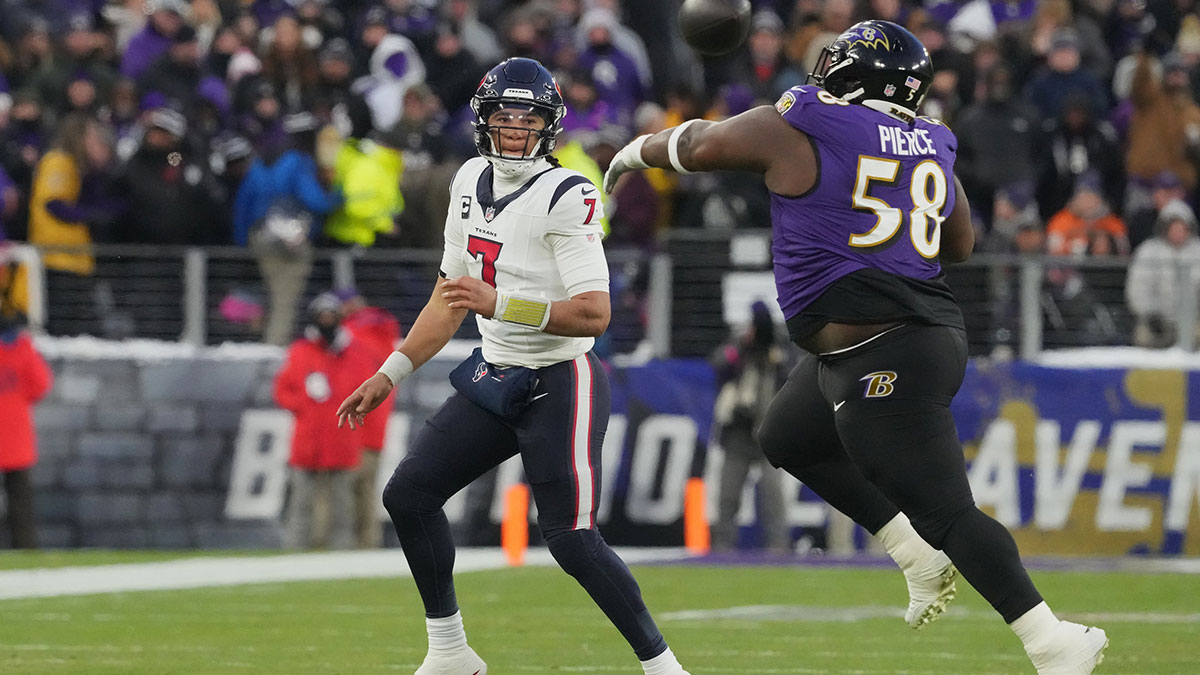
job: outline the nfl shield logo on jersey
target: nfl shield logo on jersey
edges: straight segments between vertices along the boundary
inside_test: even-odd
[[[890,83],[885,86],[884,91],[886,96],[890,97],[894,94],[896,90],[896,86]]]
[[[492,206],[488,206],[485,211],[484,215],[485,221],[490,222],[495,216],[495,208]]]

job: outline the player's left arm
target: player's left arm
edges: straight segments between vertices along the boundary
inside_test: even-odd
[[[972,253],[975,241],[974,229],[971,221],[970,208],[965,191],[959,179],[955,175],[954,180],[956,192],[955,205],[948,217],[944,221],[941,228],[941,239],[939,261],[946,263],[953,263],[965,261]]]
[[[611,193],[619,176],[629,171],[649,167],[663,168],[688,173],[697,171],[738,170],[763,174],[768,189],[779,194],[800,194],[812,184],[815,169],[812,147],[803,133],[790,125],[772,105],[762,105],[722,121],[692,120],[652,135],[639,137],[618,152],[605,176],[603,189]]]
[[[604,291],[588,291],[571,296],[569,300],[551,303],[549,321],[543,332],[555,335],[570,337],[597,337],[603,334],[607,328],[611,317],[611,306],[609,293]]]

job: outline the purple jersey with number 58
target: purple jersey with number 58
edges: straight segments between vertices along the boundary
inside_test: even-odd
[[[774,268],[779,304],[788,319],[800,312],[839,279],[859,269],[870,268],[915,279],[932,279],[942,274],[938,259],[941,223],[953,208],[956,194],[953,169],[958,141],[945,125],[925,117],[910,124],[865,106],[847,104],[815,86],[805,84],[786,91],[776,105],[783,119],[812,138],[819,165],[818,183],[803,196],[787,196],[771,193]]]

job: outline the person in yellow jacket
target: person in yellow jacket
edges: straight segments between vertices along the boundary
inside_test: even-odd
[[[595,185],[600,186],[603,180],[603,173],[597,164],[588,153],[581,141],[576,137],[569,137],[565,133],[561,135],[554,154],[561,166],[581,173]],[[607,237],[611,231],[608,218],[610,195],[606,192],[599,190],[605,214],[599,220],[603,230],[603,236]]]
[[[334,165],[334,184],[344,195],[344,204],[327,218],[323,233],[333,241],[344,245],[373,246],[379,234],[392,234],[395,229],[394,218],[404,210],[404,199],[399,187],[404,167],[402,153],[396,149],[372,140],[347,139],[340,147]]]
[[[93,168],[108,163],[112,154],[103,127],[95,120],[77,114],[66,117],[59,127],[54,145],[35,165],[31,189],[28,241],[41,248],[46,275],[47,302],[49,306],[46,329],[52,334],[74,334],[90,332],[94,327],[93,319],[85,317],[79,308],[91,306],[91,277],[95,268],[95,260],[90,248],[93,241],[88,223],[64,219],[80,197],[84,175]],[[13,302],[20,309],[25,310],[26,269],[22,269],[14,281]]]

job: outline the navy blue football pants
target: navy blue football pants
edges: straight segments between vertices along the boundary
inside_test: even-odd
[[[803,356],[770,406],[758,433],[760,443],[770,463],[791,473],[831,505],[874,534],[901,510],[909,517],[915,530],[932,546],[945,551],[964,576],[1009,623],[1043,600],[1022,565],[1012,534],[975,506],[950,405],[962,382],[967,360],[966,333],[953,327],[908,324],[841,354]]]
[[[577,580],[633,648],[641,661],[665,652],[666,643],[645,606],[639,588],[628,568],[601,537],[594,524],[600,489],[602,446],[610,412],[611,399],[608,378],[597,358],[591,354],[539,369],[539,380],[532,403],[511,422],[482,409],[457,392],[420,428],[410,449],[385,488],[382,500],[390,515],[429,618],[450,616],[458,610],[452,575],[455,553],[448,522],[442,507],[447,499],[491,469],[519,452],[538,512],[538,522],[549,550],[562,569]]]

